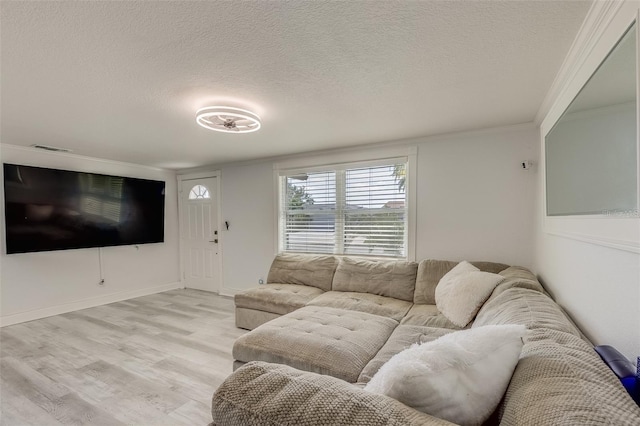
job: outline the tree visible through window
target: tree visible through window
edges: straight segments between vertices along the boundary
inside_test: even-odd
[[[289,252],[324,253],[397,257],[401,258],[407,255],[407,227],[406,162],[370,167],[345,167],[331,170],[281,175],[280,220],[280,251]]]
[[[199,199],[209,199],[210,195],[208,190],[205,186],[201,185],[195,185],[191,190],[189,194],[189,198],[190,200]]]

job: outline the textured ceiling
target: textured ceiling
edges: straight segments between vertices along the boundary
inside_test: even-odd
[[[1,143],[20,145],[43,144],[69,148],[78,154],[171,168],[180,168],[474,129],[532,121],[591,3],[579,1],[555,1],[289,2],[1,2]],[[252,109],[263,118],[263,128],[254,134],[232,135],[205,130],[195,124],[195,111],[200,107],[220,103]]]

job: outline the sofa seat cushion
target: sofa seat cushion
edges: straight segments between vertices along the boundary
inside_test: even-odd
[[[496,297],[491,299],[482,307],[471,327],[477,327],[485,325],[512,324],[521,324],[530,329],[549,329],[572,334],[579,337],[581,333],[564,314],[558,305],[548,296],[537,291],[523,288],[511,288],[501,293]]]
[[[417,410],[462,425],[482,425],[489,419],[499,404],[509,384],[511,377],[519,359],[527,329],[522,325],[495,325],[452,332],[433,341],[418,345],[414,345],[395,355],[379,369],[363,390],[384,394],[396,399]]]
[[[418,263],[395,260],[372,260],[342,257],[338,265],[333,280],[331,289],[335,291],[352,292],[358,292],[390,297],[411,302],[413,301]]]
[[[640,425],[640,409],[630,397],[615,376],[601,360],[591,345],[575,335],[555,330],[543,329],[534,329],[525,340],[521,356],[506,393],[500,411],[502,425],[533,424],[568,425]]]
[[[237,339],[233,347],[233,355],[236,360],[244,362],[263,361],[284,364],[300,369],[333,376],[351,382],[356,382],[361,371],[385,343],[398,323],[392,319],[367,313],[326,307],[308,306],[264,324]]]
[[[284,315],[302,307],[307,303],[317,296],[323,293],[323,291],[315,287],[291,284],[271,283],[254,288],[235,295],[235,306],[241,308],[250,309]]]
[[[415,292],[413,301],[417,304],[435,304],[435,290],[442,277],[455,267],[460,262],[427,259],[420,262],[418,266],[415,288]],[[484,272],[488,272],[497,274],[509,267],[509,265],[491,262],[482,262],[474,261],[470,263],[479,269]]]
[[[436,305],[430,305],[414,304],[400,323],[403,325],[411,325],[442,328],[454,330],[460,330],[462,328],[454,324],[448,319],[437,309]],[[469,324],[464,328],[470,328]]]
[[[335,256],[321,255],[315,255],[289,254],[278,254],[272,263],[267,279],[267,283],[276,283],[304,285],[318,288],[324,291],[330,291],[335,271],[339,260]]]
[[[301,371],[282,365],[253,362],[241,368],[224,381],[214,394],[212,402],[213,425],[224,426],[273,426],[278,425],[319,426],[340,426],[344,425],[365,426],[403,426],[452,425],[450,423],[416,411],[389,397],[364,391],[353,385],[332,377]]]
[[[330,291],[322,294],[307,303],[307,306],[320,306],[344,309],[354,311],[364,312],[391,318],[399,322],[404,317],[411,307],[413,303],[397,299],[365,293],[353,292]]]
[[[358,383],[368,383],[381,367],[395,355],[414,344],[430,342],[446,334],[455,331],[442,328],[438,328],[409,325],[399,325],[393,332],[385,344],[371,361],[365,367],[362,371],[358,379]]]

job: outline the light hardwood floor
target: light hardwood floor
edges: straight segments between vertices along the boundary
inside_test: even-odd
[[[245,332],[234,327],[233,300],[210,293],[194,290],[175,290],[6,327],[0,329],[0,425],[56,425],[60,424],[133,425],[205,425],[211,421],[210,408],[211,396],[216,388],[232,371],[231,349],[234,340]]]

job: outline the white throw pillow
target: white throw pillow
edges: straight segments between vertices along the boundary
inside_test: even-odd
[[[453,323],[460,327],[464,327],[474,319],[479,310],[498,284],[504,280],[503,276],[482,271],[468,262],[462,261],[442,277],[435,289],[435,299],[438,310]]]
[[[507,388],[514,370],[518,362],[523,344],[522,338],[527,334],[525,325],[489,325],[472,329],[453,332],[428,343],[416,344],[395,355],[381,367],[364,389],[371,392],[387,395],[419,411],[462,425],[480,425],[489,418],[499,403]]]

